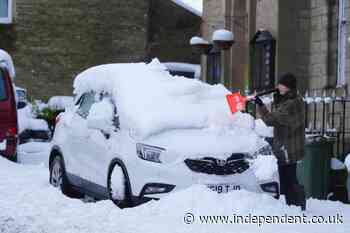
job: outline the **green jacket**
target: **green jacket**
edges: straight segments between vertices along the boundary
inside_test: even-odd
[[[274,94],[273,111],[269,112],[266,106],[257,107],[263,121],[269,126],[274,127],[273,151],[278,160],[278,164],[285,164],[294,163],[300,160],[304,157],[305,131],[305,110],[303,98],[294,90],[289,92],[283,96],[278,94]]]

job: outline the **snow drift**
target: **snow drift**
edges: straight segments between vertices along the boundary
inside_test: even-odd
[[[84,203],[79,200],[69,199],[62,195],[59,190],[55,189],[49,185],[47,168],[39,166],[25,166],[12,163],[0,157],[0,207],[0,232],[12,233],[16,232],[27,233],[95,233],[99,232],[112,233],[142,233],[146,232],[159,233],[169,232],[174,233],[211,233],[215,232],[226,233],[269,233],[273,232],[294,233],[343,233],[348,232],[350,220],[350,207],[339,202],[323,201],[308,199],[308,209],[305,213],[309,219],[312,215],[325,217],[339,214],[343,216],[344,224],[286,224],[282,225],[274,224],[265,224],[260,227],[256,224],[200,224],[199,215],[226,216],[240,215],[273,216],[298,216],[302,215],[299,208],[286,206],[283,199],[277,201],[268,195],[252,193],[245,191],[238,191],[225,194],[218,194],[202,186],[195,186],[172,194],[158,201],[153,201],[135,208],[122,210],[114,206],[111,201],[103,201],[96,203]],[[184,224],[185,215],[190,213],[194,215],[195,220],[193,224]]]

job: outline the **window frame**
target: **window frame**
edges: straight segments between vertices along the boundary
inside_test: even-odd
[[[8,16],[6,17],[1,17],[0,15],[0,24],[12,24],[13,22],[13,0],[7,0],[8,2]]]
[[[7,85],[6,74],[0,66],[0,76],[1,74],[0,78],[1,79],[2,79],[4,90],[4,94],[5,94],[4,98],[0,98],[0,102],[7,101],[9,97],[8,89]],[[0,79],[0,82],[2,81]]]

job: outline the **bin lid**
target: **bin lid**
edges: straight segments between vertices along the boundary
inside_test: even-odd
[[[335,141],[335,139],[334,137],[330,137],[319,135],[310,135],[312,136],[307,136],[305,142],[306,145],[316,145],[332,143],[332,145]]]

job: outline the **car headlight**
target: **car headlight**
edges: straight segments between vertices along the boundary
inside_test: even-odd
[[[255,159],[258,157],[256,156],[263,155],[267,155],[265,156],[273,155],[273,151],[271,145],[270,146],[269,144],[261,148],[253,153],[249,154],[248,158]]]
[[[136,146],[137,154],[139,158],[149,161],[158,163],[162,163],[161,159],[160,158],[161,154],[165,151],[165,149],[158,147],[137,143]]]

